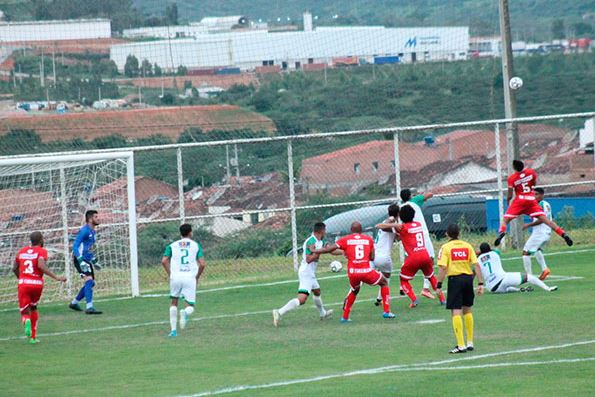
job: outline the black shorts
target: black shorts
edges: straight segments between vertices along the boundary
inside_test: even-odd
[[[460,309],[464,306],[469,307],[473,306],[474,300],[473,275],[460,274],[462,275],[450,276],[448,278],[448,287],[446,308],[450,310],[455,309]]]
[[[76,257],[73,257],[73,262],[76,269],[82,278],[89,276],[91,276],[94,280],[94,271],[93,266],[92,264],[88,262],[84,262],[84,263],[85,264],[81,265]]]

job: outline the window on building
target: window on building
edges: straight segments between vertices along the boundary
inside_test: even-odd
[[[314,63],[314,59],[312,58],[308,58],[308,64],[313,64]]]
[[[354,170],[355,174],[359,174],[360,172],[360,163],[355,163],[354,166]]]
[[[379,163],[377,161],[373,161],[375,162],[372,162],[372,170],[375,172],[377,172],[379,168]]]
[[[395,161],[393,160],[391,160],[391,165],[392,169],[395,169]]]
[[[283,63],[282,61],[282,69],[285,70],[288,68],[288,63],[284,61]]]
[[[295,62],[295,67],[296,71],[297,69],[301,69],[301,62]]]

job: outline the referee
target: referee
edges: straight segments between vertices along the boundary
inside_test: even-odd
[[[475,251],[470,244],[459,239],[460,228],[455,224],[449,224],[446,234],[450,241],[442,246],[438,257],[439,274],[437,278],[437,293],[440,294],[444,278],[448,275],[448,288],[446,309],[451,310],[453,327],[457,342],[457,346],[448,353],[454,354],[463,353],[474,350],[473,339],[473,332],[474,322],[472,312],[472,308],[474,301],[473,276],[473,267],[475,266],[476,273],[478,280],[478,295],[483,294],[483,282]],[[465,345],[463,330],[463,319],[464,319],[467,336],[467,344]]]

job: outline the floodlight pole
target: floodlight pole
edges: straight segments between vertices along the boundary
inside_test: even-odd
[[[509,85],[510,80],[514,74],[513,60],[508,0],[499,0],[500,30],[502,45],[502,67],[504,96],[505,118],[514,118],[517,116],[515,96]],[[507,168],[509,176],[512,172],[512,159],[520,159],[520,155],[518,129],[516,123],[506,123],[507,149]],[[520,222],[515,220],[510,225],[511,228],[512,246],[517,248],[521,245],[522,235],[522,231]]]

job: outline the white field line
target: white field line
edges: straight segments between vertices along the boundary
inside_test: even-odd
[[[39,336],[44,337],[59,336],[77,334],[108,331],[152,326],[159,325],[169,324],[169,321],[153,321],[149,322],[117,325],[95,328],[64,331],[49,333],[40,333]],[[272,309],[270,310],[266,310],[229,314],[225,314],[193,318],[188,320],[196,322],[219,319],[252,316],[272,313]],[[447,320],[441,319],[429,319],[410,322],[406,322],[405,324],[434,324],[444,322]],[[13,336],[11,337],[4,337],[0,338],[0,342],[13,340],[24,339],[26,336]],[[336,302],[324,305],[327,307],[344,305],[343,302]],[[356,303],[369,302],[375,301],[375,297],[371,299],[365,299],[357,300]],[[395,299],[407,298],[404,296],[399,296],[395,297],[390,298]]]
[[[202,294],[207,293],[249,288],[256,288],[279,285],[297,283],[297,279],[292,279],[273,282],[235,285],[224,287],[213,288],[201,290],[197,290],[197,294]],[[138,297],[125,296],[119,297],[100,299],[94,300],[94,302],[105,302],[126,300],[142,298],[160,298],[170,296],[166,293],[155,293],[151,294],[145,294]],[[549,253],[545,253],[544,256],[550,256],[589,252],[595,252],[595,249],[582,249],[584,250],[564,251]],[[318,277],[318,280],[324,280],[344,278],[346,274],[342,274],[320,277]],[[555,281],[564,281],[581,279],[584,277],[576,276],[557,276],[561,278]],[[10,308],[0,309],[0,313],[12,311],[18,311],[18,308]],[[65,305],[62,303],[51,303],[43,306],[47,307]],[[517,257],[513,258],[505,258],[501,261],[509,261],[522,259],[522,257]],[[553,275],[548,277],[552,279],[556,276]],[[393,275],[396,275],[400,272],[396,271]]]
[[[544,346],[499,352],[480,355],[474,355],[432,362],[425,362],[421,363],[396,365],[365,369],[306,378],[297,379],[256,385],[241,385],[177,397],[199,397],[224,394],[252,390],[265,389],[300,384],[317,382],[331,379],[344,378],[363,375],[370,375],[390,372],[415,371],[450,370],[477,369],[495,367],[539,365],[588,361],[594,361],[595,357],[567,359],[557,359],[545,361],[493,363],[463,366],[450,366],[449,364],[464,361],[477,360],[499,356],[535,352],[591,344],[595,343],[595,339],[564,344]],[[449,365],[441,367],[439,365]]]

